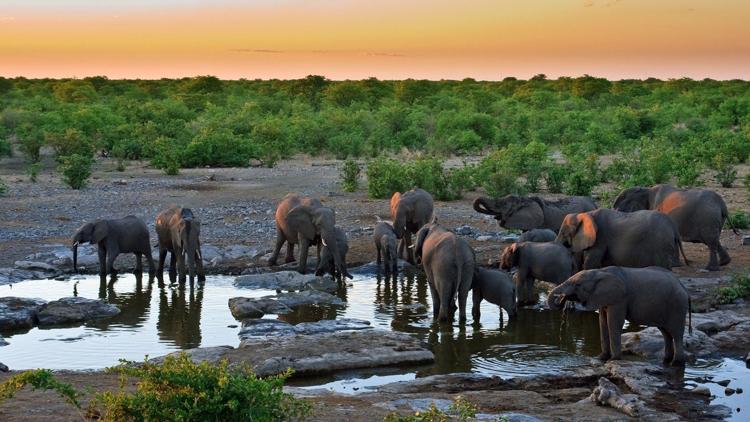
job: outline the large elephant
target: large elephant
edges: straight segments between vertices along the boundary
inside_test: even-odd
[[[377,263],[379,268],[381,261],[384,261],[384,269],[386,274],[396,275],[398,272],[398,262],[397,239],[395,232],[391,223],[384,221],[378,221],[374,228],[373,235],[373,239],[377,253]]]
[[[409,263],[414,264],[414,254],[410,247],[412,242],[411,236],[432,219],[434,208],[433,198],[429,193],[419,188],[415,188],[402,194],[398,192],[393,193],[390,203],[391,216],[393,221],[393,228],[399,241],[399,256],[407,259]]]
[[[690,298],[688,292],[674,273],[659,267],[638,268],[610,267],[600,269],[583,271],[574,275],[551,292],[547,302],[550,308],[556,310],[561,309],[566,301],[579,302],[586,310],[599,310],[600,337],[602,354],[598,357],[603,360],[621,359],[621,337],[623,324],[626,318],[631,324],[653,326],[660,330],[665,340],[665,349],[664,362],[679,365],[684,363],[683,337],[685,324],[685,318],[690,309]]]
[[[674,258],[682,249],[678,231],[673,221],[667,215],[654,211],[639,211],[627,213],[609,209],[600,209],[593,211],[568,215],[561,226],[556,242],[561,243],[575,253],[583,253],[582,269],[591,269],[614,265],[629,267],[638,267],[657,266],[668,269],[672,268]]]
[[[314,244],[318,246],[318,256],[320,260],[320,248],[326,244],[330,249],[334,259],[336,269],[342,274],[348,274],[345,264],[341,259],[336,240],[335,229],[335,214],[332,208],[323,206],[319,200],[290,193],[285,196],[279,204],[276,210],[277,239],[273,253],[269,261],[269,265],[275,265],[280,251],[286,241],[287,245],[286,263],[293,261],[293,245],[299,243],[300,247],[298,266],[298,271],[304,274],[307,269],[307,258],[309,246]]]
[[[580,196],[569,197],[553,201],[546,200],[536,196],[526,197],[514,195],[507,195],[500,198],[491,198],[484,196],[477,198],[472,205],[476,211],[484,214],[493,215],[501,226],[508,229],[514,229],[526,231],[538,228],[542,228],[552,230],[557,233],[563,220],[567,214],[585,212],[598,208],[591,198]]]
[[[115,275],[114,262],[118,255],[122,253],[134,253],[136,257],[136,273],[142,273],[142,256],[145,255],[149,266],[149,275],[153,277],[155,270],[150,244],[148,228],[140,218],[131,215],[120,219],[104,219],[83,225],[74,235],[72,245],[74,270],[77,271],[77,252],[79,244],[87,242],[98,245],[98,253],[100,269],[98,273],[104,277],[108,274]]]
[[[200,232],[201,224],[199,219],[195,217],[191,209],[174,206],[160,213],[156,219],[155,229],[157,234],[159,246],[159,261],[157,274],[162,280],[165,260],[168,253],[171,253],[170,264],[170,274],[178,273],[180,283],[185,282],[188,273],[191,283],[197,273],[199,282],[205,281],[205,274],[200,247]],[[185,266],[187,261],[187,273]]]
[[[327,273],[334,277],[347,278],[352,279],[353,277],[346,268],[346,256],[348,252],[348,240],[345,232],[337,226],[335,229],[335,235],[339,257],[340,261],[344,263],[344,272],[337,271],[336,262],[331,249],[328,245],[323,245],[315,274],[317,276],[321,276]]]
[[[475,323],[479,321],[481,316],[480,307],[482,300],[486,300],[498,306],[506,311],[511,319],[517,317],[516,296],[516,287],[510,276],[507,272],[477,267],[473,276],[472,289],[472,316]],[[502,319],[502,311],[500,315]]]
[[[576,264],[570,251],[561,244],[553,242],[521,242],[512,244],[505,248],[501,255],[500,268],[508,270],[517,268],[516,278],[517,286],[516,290],[518,303],[522,305],[536,304],[537,299],[533,294],[534,280],[540,280],[555,284],[560,284],[577,271]]]
[[[705,244],[709,249],[709,258],[706,268],[711,271],[719,270],[721,265],[729,264],[731,259],[725,248],[720,244],[720,236],[724,223],[728,218],[728,212],[726,204],[720,195],[713,191],[701,189],[680,189],[667,184],[661,184],[650,188],[636,187],[623,190],[615,200],[613,208],[620,211],[629,212],[640,210],[655,210],[666,214],[672,218],[677,225],[682,241]]]
[[[453,320],[456,308],[455,301],[458,297],[459,319],[462,323],[466,321],[466,304],[468,293],[471,288],[475,265],[475,257],[474,252],[467,242],[453,233],[440,226],[435,221],[422,227],[417,233],[414,253],[417,259],[423,266],[432,296],[433,319],[443,322],[448,322]]]

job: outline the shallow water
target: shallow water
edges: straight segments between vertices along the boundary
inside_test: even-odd
[[[594,312],[572,312],[565,314],[542,309],[520,309],[518,318],[510,321],[496,306],[483,301],[480,323],[439,327],[433,323],[428,289],[421,273],[406,272],[395,282],[370,274],[358,274],[338,295],[347,302],[346,306],[311,306],[298,308],[295,312],[277,318],[293,323],[345,317],[369,320],[375,327],[411,333],[428,342],[437,359],[434,364],[416,368],[388,368],[343,373],[330,377],[292,381],[297,385],[311,385],[341,392],[356,393],[373,386],[435,374],[469,372],[507,377],[566,373],[590,362],[590,358],[599,353],[598,320]],[[9,286],[0,286],[0,296],[36,297],[51,300],[76,294],[83,297],[104,299],[121,307],[121,315],[68,328],[32,329],[25,333],[2,333],[11,345],[0,348],[0,360],[12,368],[91,369],[116,365],[119,359],[142,360],[147,353],[151,357],[189,348],[223,345],[238,345],[239,322],[231,316],[227,303],[229,298],[238,296],[255,297],[275,294],[275,291],[233,287],[233,276],[209,276],[205,285],[183,286],[136,280],[135,276],[127,274],[112,282],[101,284],[98,276],[79,276],[66,280],[31,280]],[[729,359],[700,361],[686,370],[685,379],[686,384],[705,383],[718,397],[716,402],[749,411],[750,377],[742,362]],[[711,376],[732,380],[731,388],[742,387],[747,393],[724,398],[724,388],[703,379]],[[466,309],[470,320],[471,298]],[[540,301],[546,297],[540,292]]]

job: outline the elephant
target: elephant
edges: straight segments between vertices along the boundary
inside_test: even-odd
[[[654,326],[660,330],[664,338],[665,344],[664,364],[683,365],[686,357],[683,347],[683,338],[686,314],[690,311],[691,303],[688,292],[674,273],[660,267],[632,268],[610,266],[601,269],[585,270],[576,274],[554,289],[548,297],[547,303],[551,310],[560,310],[566,301],[579,302],[586,310],[599,310],[600,339],[602,352],[599,358],[604,361],[621,358],[621,337],[623,324],[626,319],[632,324]],[[691,314],[689,318],[690,333],[692,334]]]
[[[157,234],[159,247],[159,261],[157,273],[161,281],[163,275],[164,265],[167,254],[171,252],[170,265],[170,273],[174,274],[176,269],[181,283],[185,282],[188,273],[191,283],[197,273],[199,282],[205,281],[205,272],[203,266],[200,245],[200,232],[201,224],[199,219],[195,217],[191,209],[173,206],[159,214],[156,219],[155,229]],[[187,273],[185,266],[187,260]]]
[[[517,316],[516,295],[516,287],[510,276],[507,272],[477,267],[474,272],[472,286],[472,315],[474,322],[479,322],[481,314],[480,309],[481,302],[485,299],[491,303],[497,305],[508,313],[510,318],[514,318]],[[502,319],[502,311],[500,315]]]
[[[524,197],[513,195],[507,195],[500,198],[490,198],[483,195],[474,201],[473,206],[477,212],[494,216],[501,226],[507,229],[514,229],[526,231],[538,228],[548,229],[557,233],[564,218],[567,214],[584,212],[598,209],[592,198],[581,196],[568,197],[554,201],[546,200],[536,196]]]
[[[377,253],[377,259],[378,269],[383,259],[385,273],[395,275],[398,273],[398,261],[397,238],[392,224],[388,222],[379,220],[375,226],[373,233],[373,238]]]
[[[521,234],[517,241],[518,243],[523,242],[549,242],[554,241],[557,235],[555,231],[548,229],[532,229]]]
[[[710,271],[715,271],[731,262],[731,258],[726,250],[720,243],[720,236],[724,223],[728,218],[728,212],[726,204],[720,195],[713,191],[701,189],[680,189],[667,184],[660,184],[650,188],[636,187],[623,190],[615,200],[613,208],[620,211],[629,212],[640,210],[653,210],[661,212],[672,218],[676,224],[682,241],[705,244],[709,249],[709,258],[706,269]],[[736,229],[732,227],[735,234],[739,234]]]
[[[466,241],[433,221],[422,227],[417,233],[414,254],[416,258],[423,266],[431,293],[433,310],[433,319],[442,322],[449,322],[453,320],[456,308],[455,301],[458,297],[459,322],[464,323],[466,319],[466,302],[468,293],[471,288],[475,265],[475,255],[473,250]]]
[[[396,235],[399,240],[399,256],[407,259],[410,264],[415,264],[413,251],[410,247],[412,242],[411,235],[415,233],[432,219],[434,208],[433,198],[429,193],[419,188],[415,188],[402,194],[398,192],[393,193],[390,203],[391,216],[393,221],[393,227]]]
[[[680,250],[686,261],[676,225],[667,215],[658,212],[646,210],[626,213],[610,209],[600,209],[593,211],[567,215],[555,241],[571,249],[574,254],[583,253],[582,269],[591,269],[614,265],[630,267],[640,267],[657,266],[668,269],[672,268],[674,258]]]
[[[348,271],[346,265],[346,255],[348,251],[348,242],[346,234],[342,229],[335,227],[335,237],[337,245],[337,249],[340,257],[340,261],[344,263],[344,272],[337,271],[335,260],[330,247],[325,243],[321,250],[321,255],[315,273],[316,276],[321,276],[327,273],[334,277],[348,278],[352,280],[353,276]]]
[[[77,271],[77,258],[78,244],[86,242],[98,245],[98,253],[100,269],[98,273],[102,276],[115,275],[114,262],[118,255],[122,253],[134,253],[136,257],[136,273],[142,273],[142,256],[145,255],[149,266],[149,275],[154,276],[155,269],[151,251],[148,228],[141,219],[132,215],[119,219],[103,219],[88,223],[79,228],[73,237],[72,247],[74,271]]]
[[[509,270],[517,267],[516,280],[517,286],[516,290],[519,305],[535,304],[537,300],[533,294],[533,287],[535,279],[555,284],[560,284],[577,271],[574,258],[569,250],[561,244],[553,242],[521,242],[512,244],[504,249],[501,255],[500,268]]]
[[[277,207],[275,216],[277,228],[277,239],[273,253],[269,261],[269,265],[275,265],[282,246],[287,243],[287,251],[286,262],[293,262],[293,245],[299,243],[300,247],[298,269],[301,274],[306,273],[308,249],[312,244],[318,245],[318,257],[320,262],[321,247],[325,245],[329,247],[333,256],[336,269],[342,274],[348,274],[345,264],[342,260],[336,240],[335,227],[335,213],[333,209],[323,206],[319,200],[290,193],[285,196]]]

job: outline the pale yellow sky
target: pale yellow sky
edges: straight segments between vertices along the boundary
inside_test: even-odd
[[[421,78],[439,79],[528,77],[541,72],[551,76],[591,74],[616,79],[634,77],[750,78],[750,2],[743,0],[570,0],[469,0],[355,1],[331,0],[261,0],[205,2],[198,0],[67,0],[0,0],[0,76],[57,77],[104,75],[114,78],[157,78],[210,74],[225,78],[294,78],[317,73],[333,79],[358,79],[373,76],[384,79]]]

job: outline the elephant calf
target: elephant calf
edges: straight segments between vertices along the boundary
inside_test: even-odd
[[[458,298],[458,307],[461,323],[466,321],[466,302],[468,293],[471,288],[475,264],[475,257],[474,252],[467,242],[434,222],[422,227],[417,233],[414,254],[418,262],[422,263],[431,292],[433,311],[433,319],[443,322],[452,322],[456,310],[455,299]]]
[[[115,275],[114,262],[120,253],[134,253],[136,257],[136,273],[142,273],[142,256],[145,255],[149,266],[149,275],[153,275],[155,271],[150,245],[148,228],[140,218],[131,215],[120,219],[100,220],[83,225],[74,235],[72,246],[74,271],[77,271],[77,254],[78,244],[86,242],[98,245],[98,253],[100,268],[99,272],[102,277],[108,274]]]
[[[509,270],[516,267],[517,271],[516,279],[517,283],[518,303],[522,305],[534,304],[538,301],[533,294],[533,287],[535,279],[557,284],[562,283],[576,271],[576,266],[573,257],[566,247],[554,242],[522,242],[513,244],[505,248],[501,255],[500,268]]]
[[[582,271],[570,278],[551,292],[547,301],[550,309],[559,310],[567,300],[581,303],[587,310],[599,310],[600,339],[602,352],[599,358],[604,360],[621,358],[621,337],[623,324],[626,319],[632,324],[654,326],[660,330],[664,338],[665,344],[664,362],[682,366],[685,361],[685,353],[683,349],[683,339],[686,315],[690,309],[690,298],[688,292],[674,273],[660,267],[632,268],[610,266],[600,269]]]
[[[397,274],[398,270],[398,261],[397,238],[394,230],[392,224],[384,221],[378,221],[373,232],[373,238],[377,253],[377,260],[378,268],[384,258],[384,269],[386,274]]]
[[[486,300],[493,304],[497,305],[508,313],[510,318],[515,318],[517,314],[516,301],[516,288],[509,274],[503,271],[492,270],[478,267],[475,271],[472,286],[472,316],[475,322],[479,322],[480,318],[480,307],[482,300]],[[502,319],[502,311],[500,315]]]
[[[525,242],[550,242],[555,240],[557,235],[555,231],[548,229],[532,229],[521,234],[516,243]]]
[[[170,265],[170,274],[177,272],[181,283],[185,282],[188,274],[192,283],[197,272],[199,282],[205,281],[205,276],[200,247],[200,231],[201,225],[200,220],[195,217],[190,208],[172,207],[157,215],[155,227],[159,243],[159,262],[157,274],[161,279],[167,254],[171,252]],[[187,261],[188,272],[185,269]]]
[[[348,273],[346,266],[346,255],[348,251],[348,240],[345,232],[338,227],[335,227],[335,238],[337,245],[337,251],[340,261],[344,263],[344,272],[339,271],[334,258],[332,249],[325,242],[322,246],[320,259],[315,272],[315,276],[321,276],[327,273],[334,277],[346,277],[350,279],[354,277]]]

